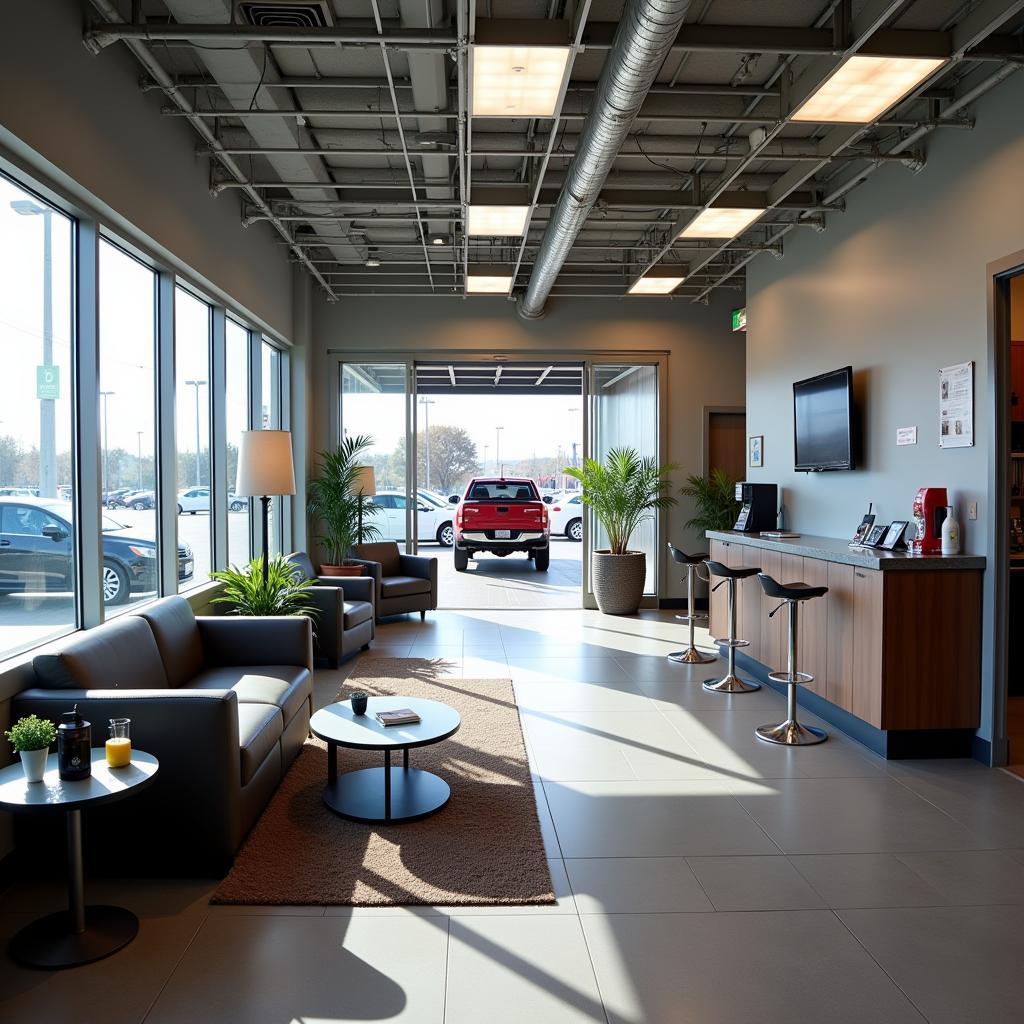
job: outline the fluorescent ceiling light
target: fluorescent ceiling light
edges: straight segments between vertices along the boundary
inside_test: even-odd
[[[571,50],[569,46],[475,45],[473,49],[472,114],[476,116],[521,118],[526,117],[550,117],[554,115]]]
[[[654,267],[632,284],[628,290],[629,295],[668,295],[685,280],[681,267],[667,266],[665,267]]]
[[[470,236],[522,236],[525,230],[529,210],[529,206],[507,205],[486,205],[470,204],[469,209],[467,231]]]
[[[915,58],[854,55],[846,61],[813,93],[794,112],[792,120],[800,122],[866,124],[876,119],[915,88],[946,62],[937,58]]]
[[[469,267],[466,287],[469,294],[507,294],[511,287],[512,281],[512,273],[510,267],[480,265],[476,267]]]
[[[701,212],[683,228],[678,238],[733,238],[762,216],[765,210],[744,208],[711,208]]]

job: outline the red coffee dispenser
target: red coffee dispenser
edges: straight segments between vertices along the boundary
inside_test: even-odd
[[[946,516],[946,507],[948,503],[946,488],[923,487],[918,490],[913,503],[913,515],[916,525],[916,536],[911,540],[910,549],[915,554],[937,554],[941,549],[941,533],[942,523]]]

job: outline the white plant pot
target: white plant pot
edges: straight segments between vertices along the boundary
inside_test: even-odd
[[[49,751],[49,747],[36,750],[18,752],[27,782],[32,783],[39,783],[43,781]]]

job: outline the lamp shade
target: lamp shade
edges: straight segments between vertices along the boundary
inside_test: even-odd
[[[290,431],[272,430],[242,431],[239,452],[235,493],[240,496],[292,495],[296,492]]]
[[[353,485],[353,489],[356,494],[369,495],[371,496],[376,494],[375,472],[372,466],[365,465],[356,467],[357,475]]]

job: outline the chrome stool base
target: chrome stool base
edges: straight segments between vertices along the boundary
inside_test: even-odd
[[[703,654],[695,647],[691,647],[683,651],[673,652],[667,655],[668,660],[676,663],[685,664],[704,664],[716,661],[716,656]]]
[[[724,693],[749,693],[761,689],[761,684],[746,681],[729,672],[724,678],[706,680],[703,684],[703,688],[709,692]]]
[[[821,743],[828,739],[828,734],[823,730],[813,727],[803,725],[791,718],[786,721],[775,725],[770,724],[757,727],[754,732],[757,738],[763,741],[780,745],[794,746],[813,745]]]

